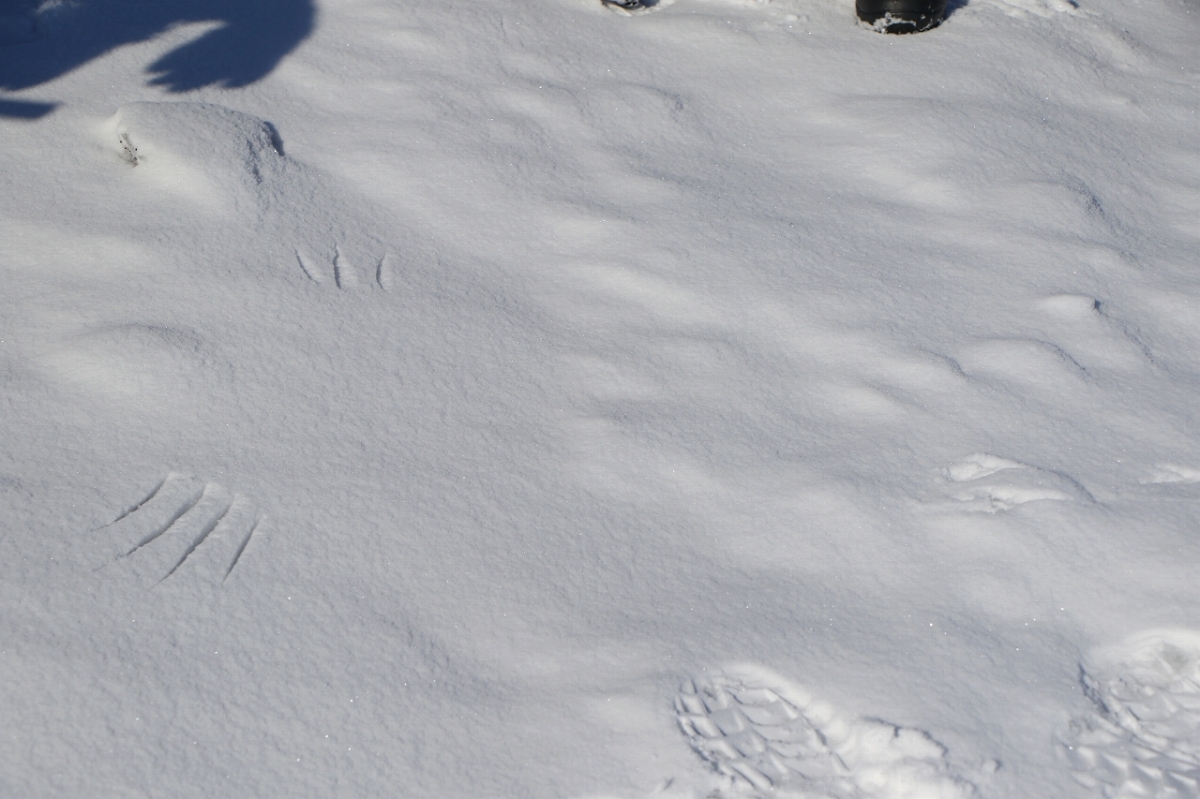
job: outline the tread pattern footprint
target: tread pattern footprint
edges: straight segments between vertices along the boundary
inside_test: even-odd
[[[743,667],[712,678],[686,680],[674,702],[679,725],[694,750],[732,783],[733,790],[753,795],[796,796],[829,799],[962,799],[976,795],[974,785],[950,771],[946,748],[922,731],[877,720],[848,718],[784,679],[758,667]]]
[[[243,497],[229,492],[218,484],[171,472],[141,501],[92,534],[97,571],[114,567],[131,574],[138,584],[148,589],[168,580],[178,581],[185,578],[203,584],[219,586],[232,574],[261,522],[253,505]]]
[[[1060,751],[1077,781],[1109,799],[1195,799],[1200,796],[1200,633],[1176,630],[1147,632],[1122,646],[1109,650],[1081,669],[1084,690],[1095,706],[1092,712],[1074,721],[1060,742]]]

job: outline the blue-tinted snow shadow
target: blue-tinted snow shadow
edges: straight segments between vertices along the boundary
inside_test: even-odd
[[[0,0],[0,59],[0,89],[12,91],[27,89],[57,78],[123,45],[149,40],[180,24],[209,22],[217,26],[148,65],[149,83],[176,93],[208,86],[241,87],[262,79],[313,30],[315,18],[314,0],[81,0],[39,11],[36,0]],[[29,116],[3,110],[17,101],[7,100],[0,110],[0,116]]]
[[[6,117],[22,119],[37,119],[51,112],[57,105],[53,103],[0,99],[0,117]]]
[[[948,0],[944,14],[944,18],[948,19],[956,12],[969,4],[970,0]]]

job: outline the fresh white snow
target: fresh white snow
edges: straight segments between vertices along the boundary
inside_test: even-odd
[[[221,0],[1,0],[0,22],[0,797],[333,797],[987,799],[1200,797],[1200,3],[1188,0],[968,0],[929,33],[885,37],[856,24],[852,0],[666,0],[631,16],[592,0],[282,0],[254,5]]]

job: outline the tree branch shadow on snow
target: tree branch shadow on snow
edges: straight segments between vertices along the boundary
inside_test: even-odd
[[[38,119],[54,110],[58,104],[40,102],[0,99],[0,117],[5,117],[21,119]]]
[[[137,0],[0,0],[0,90],[17,91],[42,85],[124,45],[150,40],[182,24],[215,22],[215,26],[148,65],[149,83],[174,92],[185,92],[207,86],[231,88],[249,85],[267,76],[314,29],[315,11],[313,0],[164,0],[148,4]],[[0,116],[33,117],[25,105],[43,105],[8,98],[0,107]]]

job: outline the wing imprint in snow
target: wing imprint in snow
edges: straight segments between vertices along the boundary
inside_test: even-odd
[[[100,549],[98,570],[116,564],[126,567],[144,587],[150,588],[168,579],[179,580],[185,575],[189,580],[218,585],[229,577],[261,521],[251,503],[239,495],[231,494],[218,484],[172,472],[144,498],[121,514],[113,522],[93,532],[94,546]]]
[[[373,267],[361,265],[357,259],[353,259],[346,254],[340,246],[336,246],[328,257],[315,257],[311,253],[300,248],[296,248],[296,260],[303,274],[312,282],[321,285],[330,283],[339,290],[357,289],[362,282],[369,282],[385,291],[390,291],[393,279],[393,264],[394,258],[390,253],[377,260]],[[369,275],[369,281],[364,281],[364,277]]]

